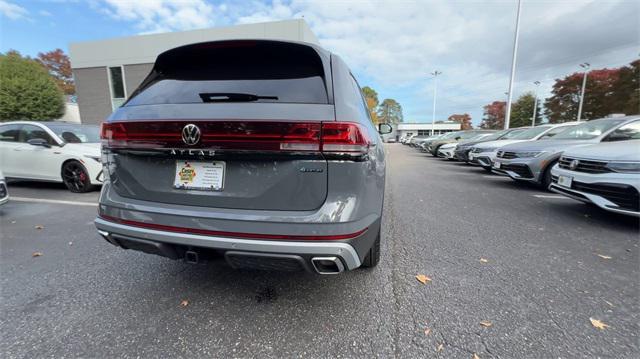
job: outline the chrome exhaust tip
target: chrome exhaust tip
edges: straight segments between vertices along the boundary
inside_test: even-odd
[[[344,271],[344,266],[339,258],[335,257],[314,257],[310,260],[315,270],[319,274],[336,274],[340,273]]]

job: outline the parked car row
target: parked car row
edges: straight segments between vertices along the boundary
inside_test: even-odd
[[[584,122],[570,122],[558,124],[546,124],[533,127],[511,129],[490,133],[475,130],[454,132],[412,141],[405,140],[401,142],[443,159],[461,161],[499,175],[507,176],[517,181],[529,182],[574,199],[593,204],[607,211],[640,217],[640,116],[610,117]]]

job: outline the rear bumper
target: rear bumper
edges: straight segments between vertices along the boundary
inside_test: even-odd
[[[197,253],[203,249],[215,250],[224,256],[232,266],[237,266],[237,257],[243,256],[254,259],[259,258],[266,259],[260,263],[269,262],[273,264],[271,269],[278,269],[275,263],[288,259],[300,263],[300,268],[309,271],[313,271],[312,259],[320,257],[337,257],[346,269],[351,270],[357,268],[361,265],[361,260],[354,246],[350,241],[367,240],[366,236],[371,236],[372,228],[358,237],[345,241],[298,241],[247,239],[173,232],[150,229],[117,223],[97,218],[95,224],[98,231],[107,241],[114,245],[127,249],[132,249],[163,256],[173,259],[180,259],[185,258],[185,251],[190,250]]]

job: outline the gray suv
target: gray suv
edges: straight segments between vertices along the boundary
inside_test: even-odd
[[[379,133],[390,133],[389,125],[373,126],[357,81],[341,58],[317,46],[305,43],[259,40],[243,40],[200,43],[175,48],[159,55],[151,72],[123,106],[116,110],[102,125],[104,181],[95,225],[100,234],[113,245],[195,263],[222,256],[232,267],[277,270],[305,270],[322,274],[333,274],[361,267],[375,267],[380,259],[380,233],[385,177],[385,154]]]

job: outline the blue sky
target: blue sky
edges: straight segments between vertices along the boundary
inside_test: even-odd
[[[394,98],[402,104],[406,122],[430,122],[432,117],[433,81],[429,73],[436,69],[443,72],[438,81],[437,120],[442,120],[454,113],[470,113],[476,125],[482,118],[482,106],[495,100],[505,100],[508,84],[516,9],[516,0],[464,1],[323,1],[319,0],[285,1],[129,0],[52,0],[30,1],[0,0],[0,51],[14,49],[34,57],[38,52],[61,48],[67,52],[69,42],[86,41],[146,33],[173,31],[304,17],[323,46],[341,55],[352,68],[362,85],[368,85],[377,90],[381,98]],[[521,31],[514,96],[534,89],[533,81],[541,80],[540,95],[546,97],[555,78],[577,71],[579,63],[587,61],[595,68],[621,66],[639,57],[640,44],[640,2],[633,0],[571,0],[567,1],[523,0]]]

